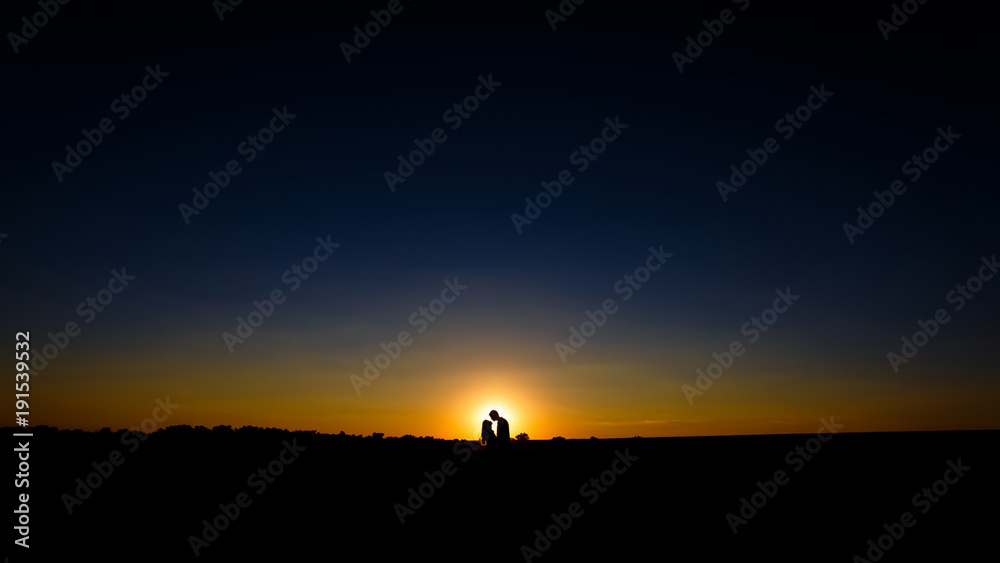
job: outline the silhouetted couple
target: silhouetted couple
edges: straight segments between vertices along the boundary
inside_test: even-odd
[[[491,420],[483,420],[480,445],[486,445],[486,450],[487,456],[493,458],[499,456],[503,456],[510,452],[512,448],[508,421],[504,418],[499,416],[497,410],[493,410],[488,414],[492,420],[497,422],[497,431],[494,433]]]

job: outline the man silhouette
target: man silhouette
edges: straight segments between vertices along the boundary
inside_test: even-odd
[[[496,410],[492,410],[489,414],[490,418],[497,422],[497,430],[496,432],[498,444],[498,449],[500,453],[504,453],[509,452],[512,448],[508,421],[504,418],[499,416],[498,412]]]

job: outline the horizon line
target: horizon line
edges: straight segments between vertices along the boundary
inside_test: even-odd
[[[359,434],[349,434],[342,430],[337,433],[327,433],[312,429],[307,430],[247,425],[239,427],[228,425],[218,425],[210,428],[203,425],[192,426],[187,424],[159,427],[148,434],[139,429],[120,428],[116,430],[105,427],[97,430],[85,430],[81,428],[62,428],[45,425],[25,427],[3,427],[17,433],[29,433],[42,428],[46,430],[99,434],[106,428],[113,434],[130,431],[149,435],[170,429],[187,428],[193,431],[206,432],[215,432],[214,428],[229,427],[231,432],[245,429],[256,430],[271,430],[292,433],[298,432],[337,437],[341,436],[364,439],[373,439],[374,434],[381,434],[381,439],[404,439],[408,436],[414,439],[430,439],[448,441],[479,441],[479,438],[441,438],[433,436],[419,436],[408,434],[401,436],[387,436],[383,433]],[[644,436],[640,435],[599,438],[594,436],[586,437],[572,437],[554,436],[550,438],[529,438],[525,440],[512,439],[512,442],[526,441],[579,440],[614,440],[637,439],[690,438],[777,436],[798,436],[815,434],[815,432],[798,432],[794,433],[721,434],[682,435],[660,436]],[[838,431],[837,434],[883,434],[949,432],[983,432],[1000,431],[1000,428],[975,428],[972,429],[922,430],[887,430],[865,431]]]

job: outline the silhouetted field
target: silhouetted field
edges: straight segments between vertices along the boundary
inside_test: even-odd
[[[837,434],[823,444],[813,435],[542,441],[516,442],[510,459],[490,460],[464,443],[429,439],[366,439],[273,430],[222,432],[184,430],[175,427],[150,435],[144,443],[133,436],[123,443],[119,434],[36,430],[31,445],[31,555],[36,559],[95,557],[102,561],[266,561],[359,561],[364,560],[525,561],[522,545],[539,549],[531,561],[731,561],[753,556],[766,561],[853,561],[892,530],[898,534],[880,561],[976,560],[979,549],[988,554],[997,522],[998,431],[910,433]],[[121,463],[68,514],[65,494],[87,493],[76,480],[109,468],[109,456],[117,449]],[[727,513],[739,516],[743,497],[756,510],[733,533]],[[189,537],[212,538],[196,555]],[[240,499],[245,502],[234,519],[221,516],[220,503],[233,515]],[[205,520],[226,527],[216,535],[205,529]],[[905,511],[912,514],[911,526],[896,525]],[[415,505],[401,520],[397,507]],[[947,492],[932,486],[948,477]],[[23,560],[24,550],[16,549],[10,561]],[[429,498],[411,499],[411,488]],[[538,540],[547,529],[556,540]],[[969,469],[945,471],[959,462]]]

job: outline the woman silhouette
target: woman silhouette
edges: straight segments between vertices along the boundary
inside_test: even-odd
[[[487,419],[483,421],[481,434],[480,445],[485,446],[487,455],[493,455],[497,446],[497,437],[492,428],[492,421]]]

